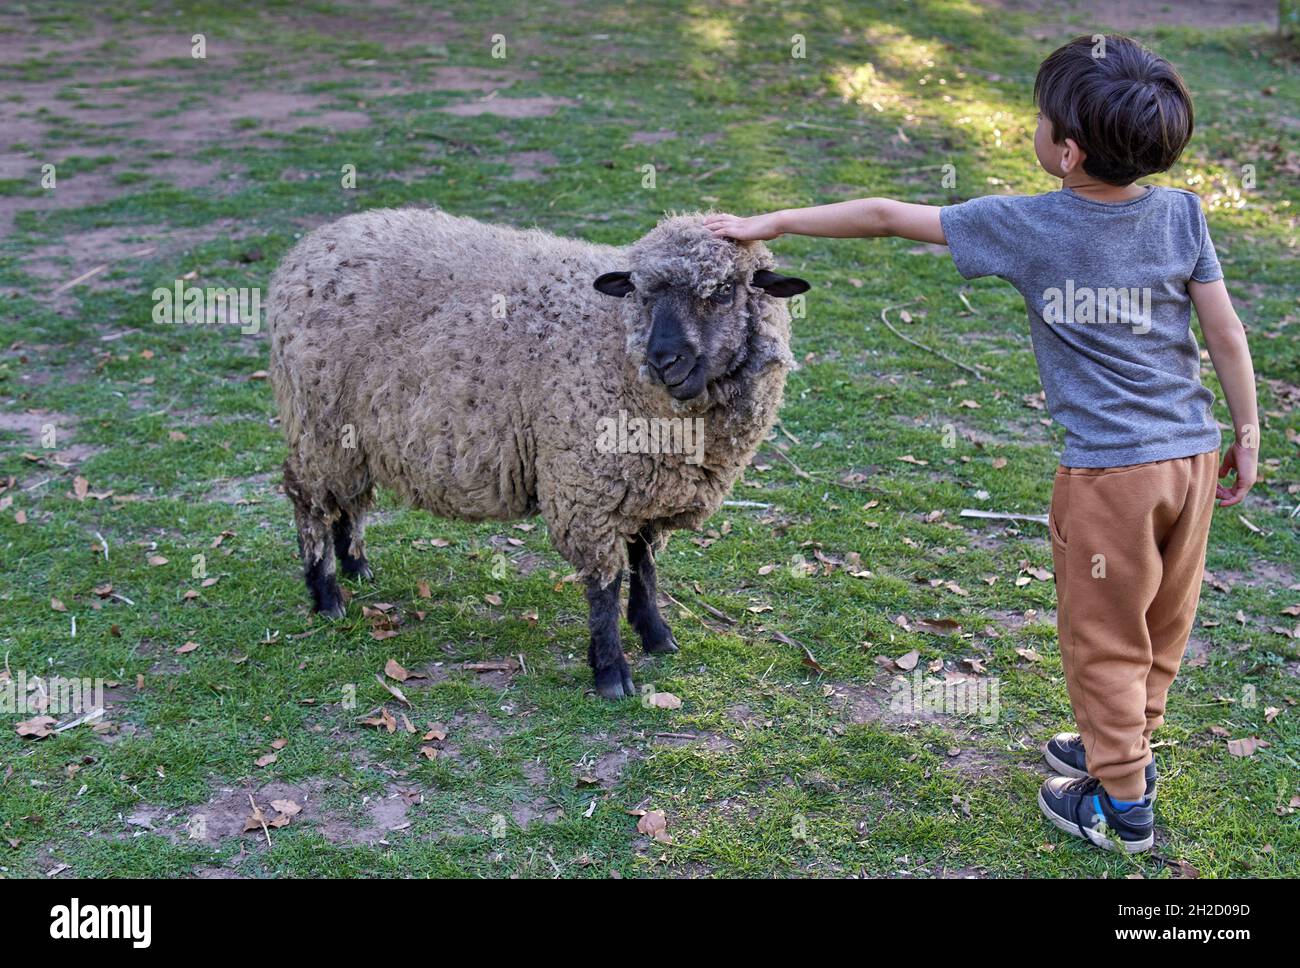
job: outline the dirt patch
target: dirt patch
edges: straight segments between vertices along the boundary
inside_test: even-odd
[[[981,611],[980,616],[987,623],[983,626],[984,634],[997,638],[998,629],[991,622],[1014,631],[1030,626],[1041,625],[1056,626],[1057,615],[1055,610],[1039,611],[1033,608],[1022,612],[995,609]]]
[[[832,694],[827,698],[832,710],[848,722],[855,724],[914,725],[929,723],[978,723],[982,714],[996,715],[999,697],[990,681],[973,676],[926,674],[918,679],[913,675],[894,677],[888,685],[845,683],[831,683]]]
[[[728,707],[725,713],[728,719],[745,729],[763,728],[772,726],[772,720],[764,717],[745,704],[736,704]]]
[[[248,836],[265,837],[261,830],[245,833],[244,826],[251,813],[250,794],[268,820],[276,816],[277,811],[271,807],[272,801],[291,800],[302,808],[291,821],[294,825],[310,821],[320,816],[319,793],[328,787],[325,781],[313,780],[298,785],[275,781],[257,787],[220,787],[209,801],[190,808],[168,809],[142,804],[123,818],[126,835],[134,837],[149,833],[162,835],[174,843],[191,842],[216,844],[228,839]]]
[[[455,91],[487,91],[510,86],[518,81],[537,77],[534,72],[454,66],[435,67],[430,72],[431,87],[436,90]]]
[[[655,131],[636,131],[629,137],[628,142],[633,145],[651,145],[660,143],[664,141],[676,139],[678,135],[676,131],[662,130]]]
[[[1273,589],[1280,592],[1286,589],[1294,589],[1296,582],[1295,572],[1281,563],[1264,560],[1258,560],[1252,564],[1250,573],[1233,570],[1217,570],[1205,573],[1206,592],[1220,592],[1225,585],[1229,590],[1240,587]]]
[[[280,488],[280,471],[254,475],[243,478],[234,478],[219,482],[201,499],[206,503],[221,503],[238,505],[263,502],[274,499]]]
[[[34,451],[40,450],[48,433],[52,430],[52,441],[56,447],[49,450],[49,454],[56,455],[57,451],[69,445],[78,419],[70,415],[51,411],[35,410],[0,412],[0,436],[12,435],[19,439],[15,442]],[[9,442],[0,439],[0,446]]]
[[[248,228],[228,218],[198,228],[176,229],[163,225],[132,225],[98,228],[67,234],[54,243],[34,246],[22,261],[23,270],[36,278],[51,283],[51,289],[34,289],[33,296],[62,310],[77,303],[73,291],[55,292],[57,288],[100,266],[108,267],[78,285],[94,290],[120,288],[121,279],[109,279],[120,262],[132,271],[138,268],[140,260],[161,258],[218,239],[240,239],[248,234]]]
[[[511,181],[534,181],[543,180],[546,176],[543,169],[554,167],[558,165],[559,161],[554,154],[548,151],[523,151],[508,155],[505,160],[512,168]]]
[[[575,781],[595,784],[603,789],[611,789],[617,785],[629,763],[640,757],[637,753],[626,748],[620,748],[597,755],[589,753],[572,768]]]
[[[370,845],[385,843],[391,834],[407,829],[411,822],[408,818],[409,808],[423,801],[423,796],[415,786],[389,784],[382,793],[368,797],[363,804],[363,816],[369,821],[368,825],[360,826],[337,817],[326,817],[319,825],[320,833],[333,843],[363,844]]]
[[[480,712],[457,714],[448,725],[447,739],[440,744],[439,755],[455,759],[463,758],[465,745],[482,745],[491,749],[507,734],[485,714]],[[403,689],[413,684],[413,680],[403,684]]]
[[[736,749],[738,744],[727,737],[713,733],[657,733],[652,736],[652,745],[677,747],[686,746],[697,747],[712,752],[726,752]]]
[[[1068,33],[1067,23],[1084,23],[1119,30],[1144,31],[1160,25],[1187,26],[1209,28],[1259,24],[1276,28],[1278,7],[1274,0],[1182,0],[1174,4],[1166,0],[1068,0],[1064,3],[1044,0],[982,0],[981,5],[1001,10],[1042,14],[1049,18],[1060,18],[1060,27],[1054,27],[1049,23],[1030,33],[1034,36],[1044,36],[1043,32]]]
[[[960,741],[955,741],[953,746],[944,752],[944,769],[954,771],[969,779],[978,780],[1005,774],[1011,764],[1007,758],[999,756],[987,750],[962,747]]]
[[[95,445],[73,443],[73,428],[77,419],[64,414],[40,411],[0,412],[0,448],[11,446],[38,457],[38,466],[59,468],[65,470],[73,469],[90,457],[101,452],[103,448]],[[23,373],[24,386],[41,386],[52,376],[47,372],[38,370],[31,374]],[[78,382],[65,366],[60,372],[60,378],[66,386]],[[54,448],[45,448],[46,436],[52,427]],[[40,378],[28,380],[28,376]]]
[[[438,110],[457,116],[472,117],[486,114],[507,118],[526,118],[549,117],[561,108],[573,105],[575,102],[568,98],[544,96],[521,98],[500,98],[494,97],[443,107]]]

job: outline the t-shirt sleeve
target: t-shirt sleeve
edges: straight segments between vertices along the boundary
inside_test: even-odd
[[[1025,197],[991,195],[970,200],[961,204],[940,208],[940,218],[946,241],[957,270],[966,279],[995,275],[1011,279],[1022,254],[1018,251],[1025,241],[1017,230],[1017,205]]]
[[[1191,275],[1191,280],[1202,283],[1210,282],[1223,278],[1223,274],[1204,214],[1197,199],[1195,204],[1200,233],[1200,244],[1199,253]]]

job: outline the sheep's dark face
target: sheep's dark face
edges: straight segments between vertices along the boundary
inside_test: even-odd
[[[702,227],[685,220],[671,220],[633,246],[630,261],[641,267],[628,272],[608,272],[595,279],[595,288],[604,294],[634,301],[629,307],[632,324],[628,347],[641,362],[641,375],[677,400],[696,400],[705,395],[711,383],[728,376],[746,363],[752,329],[762,311],[761,300],[793,296],[810,288],[804,280],[754,267],[756,253],[714,236]]]

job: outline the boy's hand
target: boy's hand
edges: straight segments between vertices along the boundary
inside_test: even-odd
[[[771,213],[749,217],[742,217],[724,213],[715,213],[705,216],[703,223],[715,236],[725,237],[740,241],[770,240],[779,237],[782,233],[776,225],[775,213]]]
[[[1220,502],[1220,507],[1227,507],[1240,503],[1246,496],[1257,479],[1258,450],[1244,448],[1240,442],[1234,442],[1223,456],[1218,476],[1225,479],[1232,470],[1236,470],[1236,478],[1231,487],[1220,484],[1216,485],[1216,495]]]

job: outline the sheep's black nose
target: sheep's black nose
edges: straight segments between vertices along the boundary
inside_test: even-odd
[[[649,355],[649,361],[656,371],[664,373],[682,358],[680,353],[671,348],[652,349]]]

